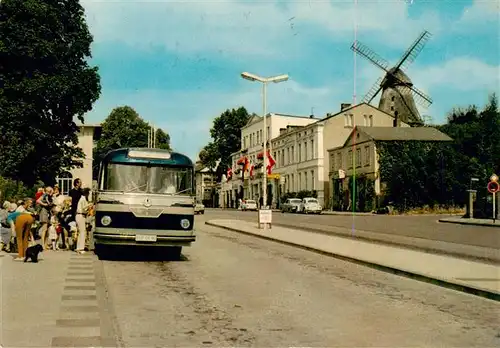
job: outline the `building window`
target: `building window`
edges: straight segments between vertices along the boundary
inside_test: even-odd
[[[306,191],[307,190],[309,189],[308,181],[308,177],[307,172],[304,172],[304,179],[305,183],[304,187]]]
[[[301,144],[299,144],[298,147],[298,162],[301,162],[302,158],[301,153]]]
[[[366,115],[364,115],[364,126],[368,126],[369,122],[368,124],[369,120],[368,122],[368,116]]]
[[[365,166],[369,166],[370,164],[370,146],[365,146],[364,164]]]
[[[362,164],[361,157],[361,148],[357,148],[356,151],[356,167],[361,167],[361,162]]]
[[[372,127],[373,127],[373,115],[369,115],[369,126]]]
[[[353,167],[353,154],[352,150],[349,150],[348,155],[348,160],[347,167],[348,169],[352,169]]]
[[[298,175],[298,180],[297,191],[301,191],[302,184],[301,179],[302,181],[302,176],[300,172]]]
[[[270,134],[270,128],[271,127],[267,126],[267,140],[271,139]]]
[[[352,114],[349,115],[350,123],[351,128],[354,124],[354,115]]]
[[[314,191],[315,189],[315,183],[316,179],[314,174],[315,174],[314,170],[312,170],[311,173],[311,190]]]
[[[308,155],[307,142],[304,142],[304,160],[307,161],[308,159]]]
[[[283,148],[281,151],[281,158],[282,166],[285,166],[285,153]]]
[[[291,149],[291,163],[294,163],[295,157],[294,150],[294,146],[292,146]]]
[[[337,159],[336,163],[338,167],[336,168],[338,169],[342,169],[343,167],[342,158],[342,154],[343,153],[339,152],[337,154]]]
[[[314,159],[315,157],[314,141],[314,139],[312,139],[311,142],[311,159]]]
[[[287,163],[290,164],[291,164],[290,149],[291,148],[287,148]]]

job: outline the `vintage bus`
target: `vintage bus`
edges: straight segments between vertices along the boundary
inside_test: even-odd
[[[195,241],[194,218],[195,195],[194,184],[194,165],[188,157],[179,153],[153,148],[124,148],[111,151],[105,156],[100,165],[96,203],[96,211],[94,236],[95,250],[98,255],[103,254],[114,246],[147,246],[166,247],[176,257],[180,257],[183,246],[188,246]]]

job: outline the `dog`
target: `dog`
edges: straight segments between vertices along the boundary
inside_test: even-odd
[[[39,253],[43,251],[43,247],[41,244],[37,244],[27,248],[25,257],[24,262],[27,262],[29,258],[30,260],[31,258],[31,262],[36,263],[38,262],[38,257]]]

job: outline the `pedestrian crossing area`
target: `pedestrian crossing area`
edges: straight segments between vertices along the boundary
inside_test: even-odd
[[[98,262],[93,254],[86,254],[82,255],[74,253],[70,258],[64,283],[64,289],[62,293],[61,304],[59,318],[56,322],[56,328],[54,337],[52,339],[52,347],[94,347],[115,346],[107,342],[103,342],[101,335],[101,317],[98,301],[95,266],[94,263]]]

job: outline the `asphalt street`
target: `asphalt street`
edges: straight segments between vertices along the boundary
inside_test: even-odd
[[[203,225],[205,220],[218,217],[219,213],[207,211],[205,215],[195,217],[199,239],[190,248],[184,248],[182,260],[165,262],[140,258],[138,254],[126,252],[120,260],[96,262],[108,300],[104,302],[111,317],[119,346],[130,347],[188,346],[193,347],[239,346],[270,347],[283,346],[364,347],[444,346],[455,347],[498,347],[500,343],[500,320],[498,303],[485,299],[386,273],[296,248]],[[305,217],[329,221],[338,217]],[[349,218],[339,218],[337,223],[347,223]],[[299,219],[290,214],[285,219]]]
[[[273,212],[273,222],[287,227],[308,228],[315,226],[325,229],[336,227],[387,234],[398,236],[404,236],[475,246],[500,249],[500,232],[499,228],[442,223],[437,221],[444,216],[432,215],[394,216],[382,215],[325,215],[310,215]],[[257,213],[249,211],[244,212],[235,210],[209,209],[207,210],[213,218],[234,219],[257,221]]]

